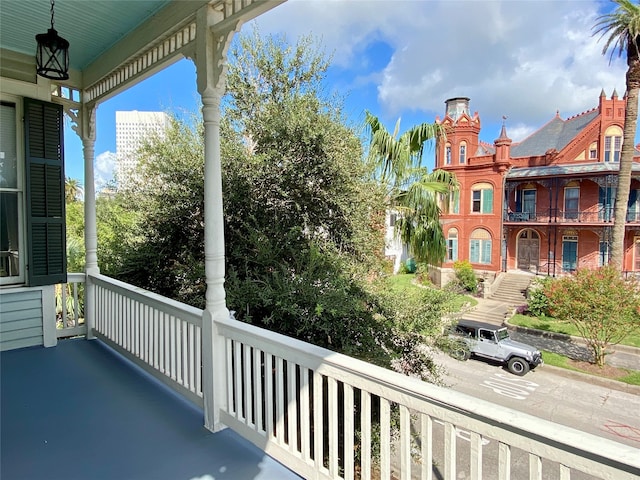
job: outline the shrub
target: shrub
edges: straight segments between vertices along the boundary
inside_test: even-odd
[[[405,274],[410,273],[407,268],[406,262],[401,262],[398,270],[397,274]]]
[[[530,315],[538,317],[545,317],[550,315],[549,310],[549,300],[546,294],[546,290],[553,280],[552,276],[551,277],[539,278],[533,281],[527,292],[528,310]]]
[[[604,365],[608,346],[618,344],[631,333],[640,329],[640,284],[635,280],[625,280],[613,266],[608,265],[595,270],[585,269],[578,269],[574,275],[550,282],[544,291],[549,300],[549,312],[555,317],[573,325],[585,340],[593,353],[595,362],[599,367]]]
[[[421,262],[417,264],[416,271],[415,275],[418,282],[422,284],[430,284],[432,283],[429,277],[429,273],[428,264]]]
[[[467,291],[473,293],[477,293],[477,285],[478,281],[475,273],[469,261],[465,260],[459,260],[455,262],[453,266],[456,278],[460,285]]]

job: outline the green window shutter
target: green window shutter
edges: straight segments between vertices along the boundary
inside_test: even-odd
[[[479,263],[480,251],[480,241],[476,239],[472,239],[471,241],[470,239],[470,262],[473,263]]]
[[[482,213],[492,213],[493,195],[493,190],[489,189],[483,189],[482,192]]]
[[[24,98],[24,114],[27,197],[28,281],[30,286],[47,285],[67,282],[65,220],[63,129],[63,111],[60,105]]]
[[[484,240],[482,244],[482,256],[480,264],[481,263],[486,264],[490,264],[491,262],[491,252],[492,244],[491,240]]]
[[[454,191],[453,194],[453,212],[451,213],[458,214],[459,214],[460,194],[460,191]]]

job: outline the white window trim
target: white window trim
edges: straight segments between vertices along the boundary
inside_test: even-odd
[[[17,178],[17,189],[3,189],[3,191],[11,192],[15,191],[18,195],[17,207],[18,213],[18,252],[19,274],[15,276],[0,277],[0,286],[25,284],[26,264],[27,259],[26,240],[25,203],[25,155],[24,151],[23,106],[22,97],[5,94],[0,94],[0,101],[11,103],[15,105],[16,120],[16,144]]]
[[[493,207],[491,212],[484,212],[484,196],[483,191],[492,191],[492,200],[494,197],[493,193],[496,193],[492,187],[486,186],[487,187],[477,188],[472,187],[471,194],[471,201],[470,210],[472,214],[487,215],[493,214]],[[474,192],[479,192],[480,196],[480,207],[478,211],[474,210]]]

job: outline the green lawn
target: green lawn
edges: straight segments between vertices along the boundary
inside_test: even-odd
[[[388,277],[390,278],[386,279],[390,289],[400,291],[404,290],[408,288],[420,288],[412,284],[415,278],[415,274],[398,274]]]
[[[579,372],[593,375],[593,372],[588,372],[574,367],[569,364],[567,357],[559,354],[542,350],[542,356],[545,364]],[[640,371],[627,370],[628,374],[622,377],[614,378],[614,380],[620,381],[632,385],[640,385]]]
[[[387,281],[389,288],[393,291],[402,291],[406,289],[422,288],[414,284],[415,274],[396,274],[388,278]],[[478,303],[476,299],[471,296],[465,295],[456,295],[452,301],[452,305],[453,311],[458,311],[462,309],[465,304],[470,304],[470,306],[474,306]]]
[[[577,336],[580,336],[576,328],[567,322],[564,322],[551,317],[533,317],[520,314],[515,314],[509,321],[511,324],[535,329]],[[640,333],[635,333],[629,335],[621,344],[632,346],[640,348]]]

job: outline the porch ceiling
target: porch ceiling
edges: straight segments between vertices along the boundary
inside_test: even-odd
[[[107,50],[167,5],[171,0],[143,0],[126,2],[109,0],[93,0],[89,2],[77,0],[58,0],[55,4],[54,27],[62,37],[70,41],[70,65],[72,69],[83,70]],[[36,49],[35,35],[46,31],[50,26],[50,0],[3,0],[0,4],[0,47],[9,50],[28,55],[34,56]]]
[[[211,5],[211,11],[215,14],[214,29],[234,28],[283,2],[285,0],[245,0],[241,2],[224,0],[58,0],[55,4],[54,26],[60,35],[69,41],[70,79],[64,85],[84,92],[83,101],[87,103],[97,102],[110,96],[162,68],[183,56],[193,54],[197,35],[196,16],[203,6]],[[33,83],[36,81],[35,68],[36,34],[45,33],[51,25],[50,0],[1,0],[0,5],[0,69],[3,76]]]

